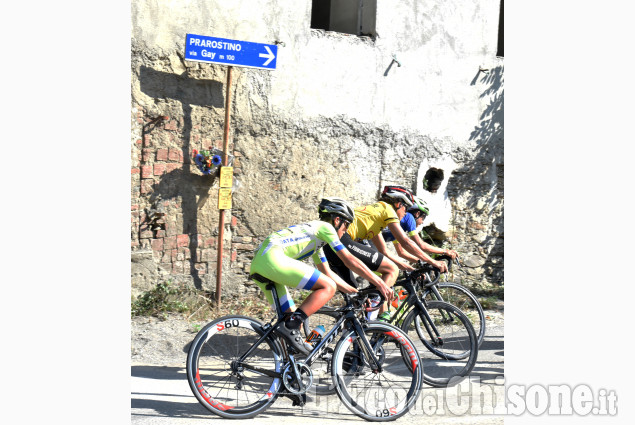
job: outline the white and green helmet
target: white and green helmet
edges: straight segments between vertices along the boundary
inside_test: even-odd
[[[407,210],[410,211],[422,211],[427,217],[429,214],[429,209],[425,200],[417,196],[413,196],[414,200],[414,204]]]

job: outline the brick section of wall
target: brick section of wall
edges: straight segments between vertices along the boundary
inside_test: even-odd
[[[179,162],[183,162],[182,157],[183,159],[182,151],[178,149],[176,149],[170,148],[168,152],[168,160],[170,161]]]
[[[166,161],[168,158],[168,149],[158,149],[156,153],[156,160],[159,161]]]
[[[183,167],[183,165],[179,163],[168,163],[166,166],[166,173],[169,173],[175,171],[173,170],[182,169]]]
[[[177,247],[184,247],[189,245],[189,241],[190,241],[189,235],[185,234],[182,234],[177,236]]]
[[[141,168],[141,178],[144,179],[152,178],[153,174],[153,167],[149,165],[143,165]]]
[[[154,176],[159,176],[163,175],[166,171],[166,164],[155,164],[153,170]]]

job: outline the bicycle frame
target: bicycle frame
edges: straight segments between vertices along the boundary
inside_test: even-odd
[[[392,315],[388,322],[395,325],[405,318],[406,315],[411,308],[416,308],[424,315],[425,319],[423,322],[427,332],[434,344],[442,343],[439,332],[428,312],[426,306],[417,295],[417,293],[410,277],[395,283],[394,287],[401,286],[408,292],[408,296],[398,308],[394,315]],[[442,310],[441,314],[446,314]]]
[[[361,342],[360,346],[364,354],[369,361],[369,365],[373,371],[382,372],[381,364],[375,355],[372,347],[365,335],[362,328],[362,324],[356,316],[354,307],[348,304],[343,310],[344,314],[339,317],[336,324],[326,334],[303,362],[310,368],[314,361],[342,330],[346,324],[354,330],[358,338]],[[261,373],[276,378],[282,378],[282,373],[255,367],[249,365],[246,360],[261,343],[270,336],[273,331],[284,321],[284,314],[282,313],[275,286],[268,284],[267,289],[271,290],[275,305],[278,318],[274,325],[267,323],[260,329],[264,332],[258,340],[237,360],[233,361],[231,365],[233,371],[238,372],[239,368],[244,368],[254,372]],[[285,350],[285,360],[289,361],[293,367],[295,377],[300,381],[299,373],[294,356]]]

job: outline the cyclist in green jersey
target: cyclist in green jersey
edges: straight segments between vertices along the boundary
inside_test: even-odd
[[[429,209],[426,202],[421,197],[414,196],[414,202],[413,206],[409,207],[406,214],[400,221],[400,225],[408,237],[410,237],[425,254],[429,253],[446,255],[454,259],[459,255],[455,250],[439,248],[433,245],[427,243],[422,240],[417,233],[416,229],[421,226],[426,217],[429,213]],[[405,251],[399,242],[398,242],[387,227],[381,232],[385,242],[393,242],[395,250],[400,257],[412,263],[416,262],[420,259]],[[435,264],[431,258],[428,263]]]
[[[328,302],[335,292],[336,288],[345,293],[358,292],[355,288],[345,282],[331,270],[325,257],[322,247],[327,243],[345,265],[376,286],[385,297],[389,300],[392,292],[384,282],[341,244],[340,239],[354,219],[354,210],[347,202],[340,198],[323,198],[319,205],[318,210],[320,220],[291,226],[269,235],[258,248],[250,267],[250,273],[260,288],[264,291],[268,301],[273,305],[271,291],[266,290],[266,285],[258,280],[260,275],[276,283],[276,289],[282,309],[288,314],[284,326],[278,327],[278,331],[299,353],[308,354],[312,347],[304,341],[300,332],[300,327],[304,320]],[[297,309],[287,291],[286,286],[313,291]],[[300,260],[311,257],[317,269]]]

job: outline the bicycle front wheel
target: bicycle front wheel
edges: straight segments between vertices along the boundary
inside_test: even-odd
[[[486,325],[484,312],[482,307],[477,298],[466,288],[458,284],[450,282],[436,284],[436,293],[433,288],[427,289],[424,295],[424,299],[443,301],[447,302],[459,308],[470,320],[477,334],[479,348],[484,338]]]
[[[338,395],[344,405],[356,415],[370,421],[387,421],[394,420],[408,412],[417,399],[422,383],[422,373],[421,360],[413,343],[401,329],[389,324],[377,322],[368,322],[368,326],[363,331],[372,348],[374,356],[380,365],[378,369],[373,366],[370,355],[365,349],[360,337],[354,330],[344,334],[335,347],[332,363],[332,374]]]
[[[186,365],[187,377],[191,390],[202,405],[213,413],[226,418],[252,418],[267,408],[276,400],[281,384],[281,378],[270,376],[281,371],[282,360],[281,347],[275,339],[268,338],[261,342],[243,363],[236,362],[262,336],[260,321],[244,316],[225,316],[208,324],[197,334],[189,348]]]
[[[414,307],[404,320],[402,328],[415,343],[422,360],[424,372],[423,381],[429,385],[437,387],[444,387],[458,383],[466,377],[474,368],[478,354],[477,337],[471,322],[458,308],[445,302],[437,301],[430,301],[426,303],[426,314]]]

